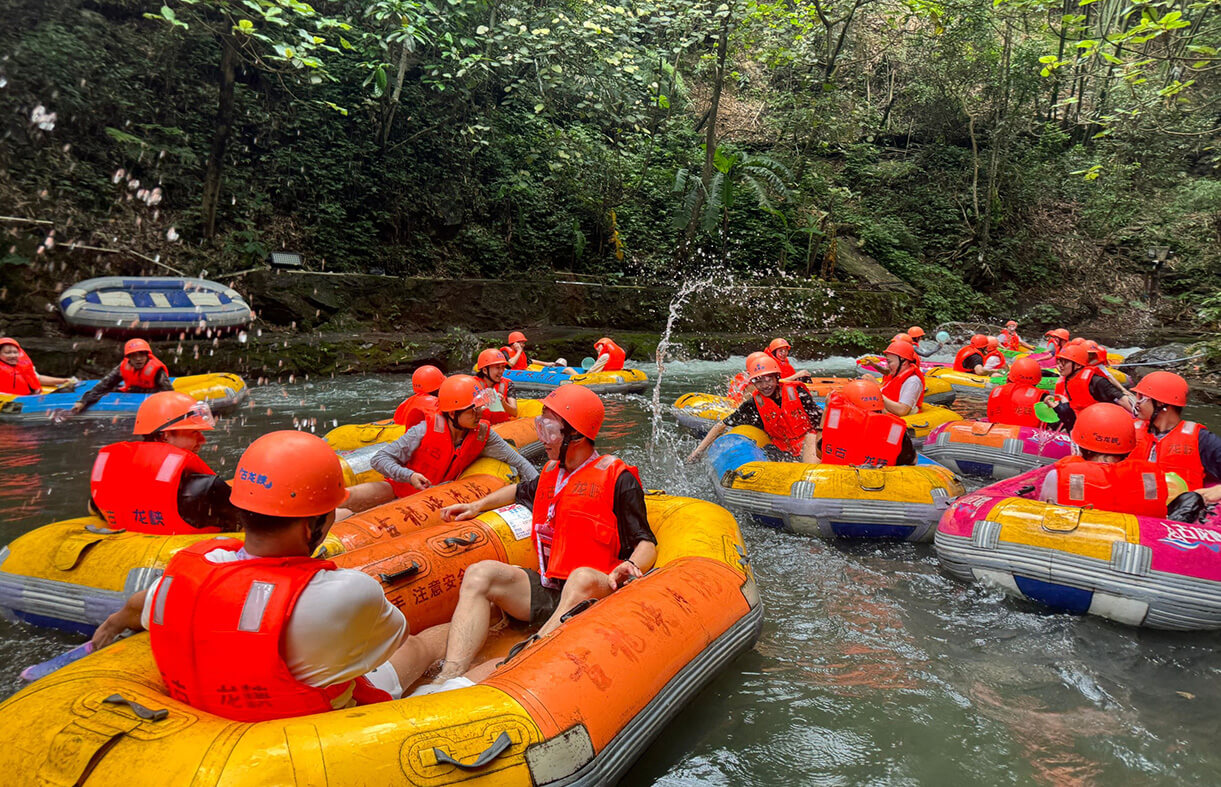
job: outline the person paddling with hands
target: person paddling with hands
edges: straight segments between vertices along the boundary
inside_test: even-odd
[[[174,390],[166,365],[154,355],[148,342],[142,339],[131,339],[124,345],[122,362],[90,389],[81,398],[63,417],[80,414],[112,391],[144,394]]]

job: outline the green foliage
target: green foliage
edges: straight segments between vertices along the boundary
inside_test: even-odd
[[[876,350],[878,339],[857,329],[835,329],[827,340],[830,345],[846,353],[853,354],[861,354]]]

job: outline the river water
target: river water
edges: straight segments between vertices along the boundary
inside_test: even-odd
[[[675,719],[626,776],[626,784],[704,785],[843,784],[1221,784],[1219,633],[1177,634],[1132,629],[1098,619],[1052,614],[989,589],[964,585],[942,574],[931,545],[834,543],[742,524],[766,609],[759,646],[732,665]],[[131,421],[84,420],[70,424],[0,425],[0,544],[41,524],[85,514],[89,469],[97,448],[126,437]],[[407,391],[408,377],[368,375],[264,385],[253,390],[251,405],[221,421],[201,455],[224,475],[253,437],[270,430],[297,427],[324,432],[335,424],[386,417]],[[607,397],[607,424],[599,446],[639,465],[647,487],[715,500],[705,469],[681,463],[695,440],[678,434],[668,412],[653,443],[651,395]],[[81,642],[80,638],[0,621],[0,697],[20,688],[19,671]],[[668,403],[687,391],[718,391],[742,365],[740,357],[724,362],[669,362],[660,399]],[[807,367],[822,374],[851,374],[848,359],[832,359]],[[1221,409],[1195,408],[1187,416],[1221,428]]]

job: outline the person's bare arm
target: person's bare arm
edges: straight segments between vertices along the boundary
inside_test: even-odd
[[[99,649],[112,643],[126,630],[138,631],[143,630],[141,618],[148,590],[132,594],[122,608],[108,617],[94,632],[91,641],[95,649]]]
[[[467,503],[460,503],[445,507],[441,511],[442,520],[447,522],[467,520],[473,518],[482,512],[502,507],[514,503],[516,498],[517,484],[505,486],[473,502]]]

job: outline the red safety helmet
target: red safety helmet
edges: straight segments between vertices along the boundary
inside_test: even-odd
[[[988,337],[983,334],[974,334],[970,340],[970,345],[975,348],[980,349],[986,349]]]
[[[1128,454],[1136,447],[1136,437],[1133,416],[1121,406],[1109,403],[1096,403],[1087,407],[1079,413],[1071,433],[1071,438],[1081,449],[1106,454]]]
[[[788,341],[782,338],[774,338],[768,345],[768,351],[774,352],[779,349],[791,349],[791,346]]]
[[[542,401],[542,406],[552,412],[578,433],[592,440],[596,439],[604,420],[605,408],[599,396],[587,387],[573,384],[565,384],[549,393]]]
[[[231,502],[237,507],[251,512],[280,517],[310,517],[328,514],[348,499],[341,463],[333,450],[322,438],[304,432],[286,430],[269,433],[255,440],[239,459],[230,497]]]
[[[141,352],[145,352],[152,354],[151,346],[143,339],[136,338],[127,341],[124,346],[123,351],[124,358],[134,353]]]
[[[599,347],[604,344],[613,344],[613,340],[608,337],[603,337],[595,342],[595,348]]]
[[[512,344],[518,342],[526,343],[527,339],[526,336],[521,331],[513,331],[508,336],[507,343]]]
[[[911,326],[906,333],[914,340],[918,340],[922,338],[926,335],[924,329],[918,326]]]
[[[1092,364],[1105,364],[1107,357],[1106,350],[1093,340],[1088,340],[1085,344],[1091,360]]]
[[[1064,342],[1068,342],[1070,339],[1070,334],[1066,329],[1060,328],[1054,328],[1056,329],[1051,329],[1044,333],[1044,338],[1049,337],[1058,339]]]
[[[1167,371],[1154,371],[1143,377],[1131,390],[1160,403],[1182,407],[1186,405],[1188,396],[1189,388],[1188,384],[1184,378],[1175,373]]]
[[[996,350],[999,346],[999,341],[996,337],[992,336],[987,336],[987,342],[986,347],[989,351]]]
[[[913,362],[918,362],[918,358],[914,346],[911,342],[894,341],[885,349],[884,354],[889,355],[895,355],[903,359]]]
[[[860,379],[847,382],[840,391],[844,398],[867,412],[882,412],[884,408],[882,391],[876,381],[869,379]]]
[[[9,337],[0,337],[0,347],[7,345],[10,345],[16,347],[20,350],[22,349],[19,344],[16,340]]]
[[[1087,366],[1090,362],[1089,353],[1084,344],[1074,344],[1070,343],[1061,349],[1056,356],[1056,360],[1063,359],[1083,366]]]
[[[1006,321],[1005,327],[1010,329],[1014,329],[1018,326],[1017,322],[1013,320]]]
[[[453,412],[465,410],[476,404],[476,396],[483,387],[476,378],[470,375],[461,374],[446,378],[437,391],[438,409],[442,412]]]
[[[210,430],[214,428],[215,422],[209,406],[206,402],[199,401],[187,394],[176,391],[165,391],[150,395],[139,407],[132,434],[139,435],[148,435],[166,431]]]
[[[907,333],[899,333],[892,337],[891,343],[903,341],[901,342],[913,343],[913,337]]]
[[[781,372],[779,365],[775,359],[765,354],[747,365],[746,370],[748,374],[748,379],[752,382],[761,377],[769,375],[775,375],[779,376]]]
[[[1083,337],[1079,336],[1068,341],[1068,345],[1079,346],[1085,346],[1087,340]]]
[[[446,378],[445,374],[437,367],[430,365],[425,365],[417,368],[412,374],[412,387],[414,393],[434,394],[444,382]]]
[[[502,365],[507,365],[508,362],[503,353],[498,349],[489,348],[481,351],[478,357],[476,368],[481,371],[489,366]]]
[[[1038,363],[1029,357],[1023,357],[1014,361],[1010,369],[1008,377],[1009,382],[1021,383],[1034,386],[1040,383],[1042,379],[1042,370]]]

